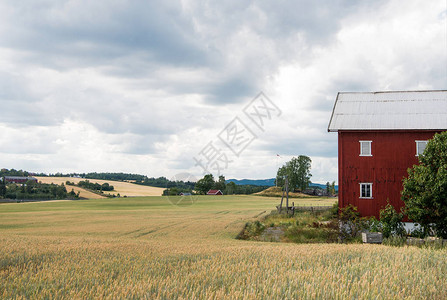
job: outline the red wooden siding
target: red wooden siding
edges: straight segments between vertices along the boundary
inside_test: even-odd
[[[339,206],[344,207],[350,204],[358,207],[359,211],[362,216],[374,216],[379,217],[379,212],[387,203],[387,199],[399,211],[403,204],[400,198],[400,193],[402,189],[402,179],[407,176],[407,169],[418,163],[418,159],[416,155],[416,140],[430,140],[436,131],[339,131],[338,135],[339,165]],[[372,199],[360,199],[360,183],[372,183]],[[359,156],[360,152],[360,145],[359,141],[366,141],[372,141],[371,148],[372,156]]]

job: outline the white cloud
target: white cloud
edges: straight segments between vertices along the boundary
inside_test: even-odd
[[[62,2],[48,0],[44,3],[3,1],[0,5],[0,141],[0,166],[48,172],[118,171],[140,173],[152,176],[170,176],[183,171],[201,174],[192,158],[227,125],[259,91],[263,90],[282,110],[281,117],[271,121],[239,158],[234,159],[224,173],[227,177],[264,178],[274,177],[277,166],[276,153],[281,154],[284,159],[303,154],[313,158],[313,180],[319,182],[336,180],[337,136],[327,132],[327,126],[337,91],[405,90],[412,89],[443,89],[447,78],[446,3],[432,1],[422,4],[418,1],[363,1],[355,5],[350,1],[336,1],[324,4],[308,1],[271,3],[267,1],[249,2],[237,1],[213,3],[205,0],[183,0],[180,5],[172,1],[143,3],[119,1],[107,2],[76,1]]]

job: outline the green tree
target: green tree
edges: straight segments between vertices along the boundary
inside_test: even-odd
[[[423,154],[419,156],[420,165],[414,165],[413,168],[408,169],[408,177],[403,180],[403,184],[402,199],[405,204],[405,214],[413,221],[420,224],[423,230],[426,235],[433,231],[440,237],[447,238],[447,131],[434,136],[432,140],[429,141]]]
[[[228,182],[230,183],[226,184],[226,190],[225,194],[230,195],[236,194],[235,193],[237,188],[235,183],[233,182]]]
[[[205,194],[211,189],[212,189],[215,183],[214,178],[212,174],[206,174],[202,179],[198,180],[195,186],[195,190],[201,194]]]
[[[331,194],[332,196],[336,194],[335,185],[335,181],[333,181],[331,185]]]
[[[6,185],[5,178],[3,177],[1,178],[0,179],[0,198],[4,198],[6,194]]]
[[[284,179],[287,175],[289,182],[289,186],[292,190],[297,189],[302,191],[306,189],[310,182],[311,175],[310,171],[311,165],[311,159],[307,156],[302,155],[293,158],[283,166],[278,169],[277,176],[277,186],[284,186]]]
[[[278,187],[283,187],[285,183],[285,177],[286,177],[288,173],[287,174],[287,169],[285,165],[278,169],[277,174],[275,181],[275,185]]]
[[[225,176],[221,175],[220,174],[218,181],[217,180],[214,186],[215,189],[220,190],[224,193],[226,188]]]

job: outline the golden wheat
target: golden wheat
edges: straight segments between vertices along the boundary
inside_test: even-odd
[[[266,213],[277,204],[277,199],[247,196],[243,197],[201,197],[192,205],[182,207],[170,205],[166,198],[115,199],[46,203],[0,205],[0,298],[94,298],[203,299],[370,299],[374,298],[401,299],[442,299],[447,297],[445,289],[447,282],[447,252],[443,250],[420,249],[413,247],[395,248],[377,245],[359,245],[322,244],[304,245],[240,241],[233,239],[245,222]]]
[[[106,194],[116,194],[120,193],[121,196],[127,196],[131,197],[136,196],[161,196],[163,192],[164,188],[145,186],[126,182],[107,180],[91,179],[87,179],[91,182],[101,184],[108,183],[114,187],[114,191],[108,192],[103,192]],[[35,177],[43,183],[47,183],[64,184],[68,181],[76,183],[80,183],[78,181],[87,180],[82,178],[62,177]],[[73,186],[66,186],[68,193],[73,187],[76,192],[81,190],[81,197],[94,199],[99,198],[105,198],[103,197],[85,190],[81,188],[77,188]]]

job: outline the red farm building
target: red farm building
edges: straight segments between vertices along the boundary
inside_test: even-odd
[[[427,141],[433,137],[435,133],[447,130],[447,91],[406,91],[402,92],[390,92],[338,93],[328,128],[328,132],[338,132],[339,208],[352,204],[357,207],[362,216],[372,216],[379,217],[380,209],[384,208],[388,200],[398,211],[405,205],[401,199],[402,179],[408,175],[407,169],[418,163],[418,155],[424,151]]]
[[[222,191],[220,190],[209,190],[207,193],[207,195],[223,195]]]
[[[12,176],[5,176],[4,178],[6,183],[13,183],[20,184],[24,184],[28,181],[33,181],[37,183],[38,180],[36,178],[32,177],[13,176]]]

